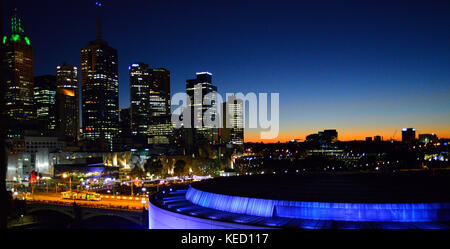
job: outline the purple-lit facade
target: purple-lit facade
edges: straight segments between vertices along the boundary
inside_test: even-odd
[[[434,229],[447,228],[448,221],[450,221],[450,203],[446,202],[438,203],[343,203],[321,202],[307,202],[283,200],[276,200],[226,195],[202,191],[191,186],[187,189],[161,192],[151,199],[149,209],[149,228],[154,229],[187,229],[266,228],[292,228],[315,229],[339,228],[343,229],[352,228],[371,228],[390,229],[429,228]]]
[[[450,220],[450,203],[372,203],[368,204],[364,203],[343,203],[321,202],[307,202],[264,199],[225,195],[201,191],[190,186],[186,194],[186,199],[195,204],[204,207],[236,213],[267,217],[280,217],[304,219],[321,220],[351,221],[362,222],[368,221],[383,222],[427,222],[443,220]]]

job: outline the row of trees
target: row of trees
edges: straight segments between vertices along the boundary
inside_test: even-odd
[[[148,174],[156,176],[164,177],[171,176],[179,176],[179,177],[193,174],[198,175],[206,175],[217,176],[220,169],[227,168],[229,161],[225,159],[220,160],[216,159],[206,159],[197,159],[193,160],[188,163],[182,159],[177,159],[173,165],[163,165],[160,159],[148,159],[142,168],[138,166],[133,167],[130,173],[131,176],[141,178],[147,176]],[[173,174],[167,173],[173,169]]]
[[[132,177],[140,177],[138,178],[144,177],[149,173],[158,176],[164,177],[169,175],[167,171],[168,170],[164,170],[164,167],[160,159],[154,160],[149,159],[143,166],[143,170],[141,167],[137,166],[133,167],[130,173]],[[186,167],[186,162],[183,160],[177,160],[175,164],[174,165],[174,169],[173,171],[175,176],[182,176],[186,174],[188,170]]]

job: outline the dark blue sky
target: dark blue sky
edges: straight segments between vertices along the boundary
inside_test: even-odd
[[[172,93],[184,91],[186,79],[195,77],[196,71],[209,71],[213,73],[213,83],[218,86],[220,92],[280,92],[281,141],[291,138],[304,138],[305,134],[326,128],[338,128],[341,138],[350,139],[379,134],[387,138],[403,127],[415,127],[420,132],[436,132],[440,135],[450,137],[450,3],[445,1],[313,1],[306,3],[299,1],[229,1],[216,0],[204,1],[162,1],[140,0],[117,1],[105,0],[103,6],[103,38],[119,52],[120,107],[129,107],[128,65],[141,60],[153,67],[164,67],[171,71]],[[64,61],[76,65],[80,64],[80,48],[95,38],[95,9],[91,0],[57,1],[53,0],[39,1],[16,0],[5,3],[4,14],[9,18],[13,8],[17,7],[27,33],[34,47],[35,75],[54,73],[56,65]],[[250,132],[246,136],[250,141],[257,136]],[[9,26],[4,24],[4,30],[9,31]]]

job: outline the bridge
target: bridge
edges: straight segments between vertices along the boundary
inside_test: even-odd
[[[139,227],[148,228],[148,210],[144,207],[136,207],[98,204],[97,205],[93,204],[86,205],[85,203],[56,201],[26,201],[25,210],[25,214],[32,215],[42,211],[50,211],[59,213],[69,217],[74,222],[81,222],[95,217],[108,216],[119,217],[139,226]]]

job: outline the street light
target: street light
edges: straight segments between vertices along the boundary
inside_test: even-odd
[[[71,181],[71,175],[69,175],[65,173],[62,174],[64,175],[62,175],[64,179],[68,177],[69,177],[69,184],[70,192],[72,192]]]
[[[145,206],[147,202],[144,198],[141,202],[143,205],[143,209],[145,209]]]

